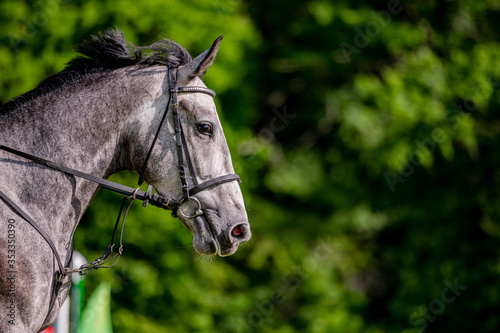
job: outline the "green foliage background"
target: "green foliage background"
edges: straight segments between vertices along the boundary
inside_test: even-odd
[[[143,1],[0,0],[0,98],[4,102],[34,87],[41,78],[60,70],[74,56],[73,45],[106,28],[119,27],[133,44],[148,45],[163,37],[172,38],[196,55],[207,49],[218,35],[225,35],[217,60],[204,81],[219,94],[216,100],[237,172],[244,181],[242,185],[254,238],[230,258],[203,259],[192,250],[190,234],[167,213],[151,207],[134,206],[125,229],[125,255],[114,269],[94,272],[87,277],[88,294],[103,280],[112,284],[112,322],[115,332],[423,332],[497,332],[500,327],[500,266],[498,242],[500,237],[499,107],[500,101],[500,1],[377,0],[373,1],[284,0],[262,1],[225,0]],[[75,234],[75,247],[89,259],[97,258],[106,248],[121,199],[118,195],[100,192]],[[137,176],[122,173],[113,178],[133,186]]]

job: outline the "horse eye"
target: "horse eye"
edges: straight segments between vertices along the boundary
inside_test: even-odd
[[[200,133],[208,135],[212,135],[212,125],[208,123],[200,123],[202,124],[198,124],[198,130]]]

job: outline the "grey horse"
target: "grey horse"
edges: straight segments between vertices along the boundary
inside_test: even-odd
[[[105,178],[124,169],[140,173],[170,98],[169,83],[169,68],[176,68],[178,86],[206,87],[201,78],[213,62],[219,47],[220,38],[206,51],[193,60],[185,49],[173,41],[163,40],[148,47],[140,47],[127,43],[120,31],[110,30],[85,41],[77,50],[83,55],[73,59],[63,71],[44,80],[33,90],[0,107],[0,143],[98,177]],[[56,291],[54,281],[58,267],[54,253],[46,240],[10,205],[0,199],[0,332],[37,332],[43,330],[53,322],[68,293],[71,275],[66,276]],[[49,235],[62,262],[71,267],[72,237],[82,216],[100,188],[98,184],[63,172],[59,172],[8,152],[0,151],[0,190],[35,221]],[[250,239],[251,233],[241,191],[237,182],[232,181],[206,189],[195,196],[206,213],[190,218],[179,216],[180,220],[192,234],[194,248],[201,254],[226,256],[234,253],[240,244]],[[177,104],[195,175],[202,181],[234,173],[230,154],[212,95],[195,93],[179,94]],[[183,194],[179,172],[173,117],[168,113],[143,173],[143,178],[162,196],[181,199]]]

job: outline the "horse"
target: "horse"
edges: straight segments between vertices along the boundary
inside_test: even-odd
[[[71,268],[73,235],[83,214],[99,190],[105,186],[108,176],[124,170],[135,171],[149,185],[147,193],[138,188],[126,197],[134,199],[141,195],[145,203],[156,200],[156,205],[173,210],[193,237],[193,247],[199,254],[226,256],[233,254],[240,244],[249,240],[251,233],[243,198],[214,101],[215,93],[204,85],[202,78],[215,59],[222,37],[217,38],[212,46],[193,60],[187,51],[176,42],[164,39],[145,47],[136,46],[126,41],[122,32],[116,29],[96,34],[77,47],[79,55],[69,62],[64,70],[41,81],[36,88],[0,107],[0,193],[0,223],[1,227],[0,242],[0,331],[5,332],[36,332],[44,330],[54,321],[68,293],[71,280]],[[152,194],[151,187],[158,193]]]

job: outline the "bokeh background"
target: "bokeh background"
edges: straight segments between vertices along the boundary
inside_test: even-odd
[[[74,46],[97,32],[116,27],[135,45],[149,45],[163,37],[177,41],[195,56],[208,48],[218,35],[225,35],[217,58],[204,80],[217,94],[216,101],[236,169],[243,180],[242,186],[254,237],[231,258],[203,258],[193,251],[191,234],[165,211],[136,204],[127,221],[124,235],[125,255],[114,269],[94,271],[87,278],[88,295],[103,281],[111,283],[111,312],[115,332],[447,332],[498,332],[500,328],[500,195],[499,150],[500,106],[500,1],[386,0],[366,1],[290,0],[256,1],[228,0],[140,1],[0,0],[0,100],[4,102],[33,88],[43,77],[60,71],[75,54]],[[74,246],[90,260],[98,257],[107,247],[121,196],[101,191],[75,233]],[[133,187],[137,176],[126,173],[112,177]]]

